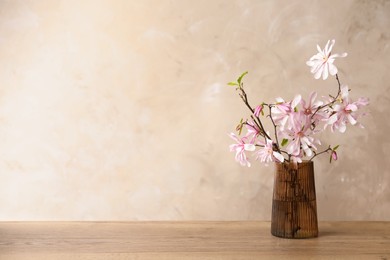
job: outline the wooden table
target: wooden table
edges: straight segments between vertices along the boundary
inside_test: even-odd
[[[373,259],[390,260],[390,222],[319,222],[320,236],[314,239],[294,240],[277,238],[270,235],[270,222],[0,222],[0,260],[27,259],[31,260],[58,259],[98,259],[167,259],[171,260],[180,259],[298,259],[306,258],[321,259]]]

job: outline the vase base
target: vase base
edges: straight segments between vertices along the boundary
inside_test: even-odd
[[[271,234],[276,237],[290,239],[307,239],[314,238],[318,237],[318,230],[317,232],[309,231],[303,231],[299,230],[293,234],[291,233],[279,232],[275,232],[271,231]]]

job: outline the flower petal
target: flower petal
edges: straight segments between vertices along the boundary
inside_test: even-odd
[[[350,111],[357,111],[358,109],[358,107],[354,104],[348,104],[345,108],[345,110]]]
[[[331,125],[335,123],[336,122],[338,118],[337,119],[337,114],[335,114],[330,117],[329,118],[327,121],[327,124]]]
[[[352,124],[350,125],[354,125],[358,122],[354,119],[356,118],[353,118],[353,116],[349,114],[348,115],[347,117],[348,121]]]
[[[319,79],[320,78],[323,71],[323,65],[321,65],[315,73],[314,76],[315,79]]]
[[[323,80],[326,80],[328,77],[328,70],[329,64],[327,63],[324,64],[323,74],[322,74],[323,76]]]
[[[322,53],[322,50],[318,44],[317,45],[317,49],[319,53]]]
[[[314,74],[315,73],[317,72],[322,65],[322,62],[315,62],[317,63],[313,64],[311,69],[310,72]]]
[[[338,71],[336,66],[332,63],[328,63],[329,67],[329,74],[333,76],[337,74]]]
[[[304,149],[306,156],[310,157],[310,155],[311,157],[313,153],[311,149],[309,148],[305,148],[307,149]]]
[[[230,133],[229,136],[238,143],[241,143],[241,141],[234,133]]]
[[[335,43],[335,41],[336,40],[332,39],[331,43],[327,50],[326,55],[328,56],[330,54]]]
[[[340,58],[338,57],[342,58],[347,56],[348,54],[344,52],[345,53],[339,54],[332,54],[329,58],[329,59]]]
[[[328,56],[329,52],[329,46],[330,40],[328,40],[327,44],[326,44],[323,53],[324,51],[325,56]]]
[[[296,95],[292,101],[291,106],[293,108],[294,108],[298,105],[301,100],[301,95]]]
[[[316,101],[312,104],[313,105],[311,106],[316,108],[323,105],[324,104],[323,101],[318,100]]]
[[[341,133],[344,133],[346,130],[346,125],[342,123],[343,124],[340,124],[339,128],[338,128]]]
[[[310,95],[309,99],[310,101],[309,106],[312,106],[314,102],[315,98],[316,100],[317,94],[316,92],[312,92]]]
[[[284,162],[284,157],[279,153],[274,151],[273,154],[274,157],[280,162]]]
[[[255,151],[255,147],[256,148],[254,144],[244,144],[244,149],[247,151]]]

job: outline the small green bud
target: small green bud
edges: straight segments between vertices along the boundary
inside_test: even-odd
[[[288,139],[283,139],[281,143],[281,146],[285,146],[288,142]]]

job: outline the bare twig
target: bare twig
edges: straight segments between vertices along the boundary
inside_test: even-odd
[[[314,155],[311,157],[309,161],[312,161],[316,156],[329,152],[327,151],[332,151],[331,147],[329,146],[327,149],[319,153],[317,153],[313,151]]]
[[[241,83],[238,89],[242,92],[240,93],[239,94],[239,95],[252,114],[254,114],[254,110],[249,103],[248,100],[245,90],[243,88],[243,84]],[[251,117],[260,129],[265,139],[267,139],[267,138],[271,140],[270,136],[267,134],[263,125],[260,118],[256,116],[255,117],[251,116]]]
[[[332,97],[331,95],[331,97],[333,100],[326,104],[321,106],[317,107],[316,111],[311,115],[311,120],[317,113],[317,112],[326,107],[329,107],[333,105],[339,98],[341,94],[341,84],[337,73],[336,76],[335,76],[338,83],[338,91],[336,97]]]
[[[281,150],[280,150],[278,137],[276,124],[275,123],[272,117],[271,109],[271,105],[268,105],[269,111],[269,116],[274,128],[274,132],[276,145],[276,148],[279,153],[281,153]]]

